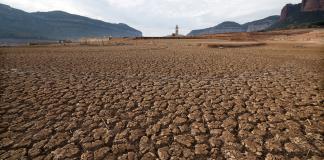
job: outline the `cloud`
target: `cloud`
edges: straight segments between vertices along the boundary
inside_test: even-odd
[[[106,0],[110,5],[118,8],[132,8],[141,6],[147,1],[143,0]]]
[[[139,0],[56,0],[0,0],[0,3],[7,4],[15,8],[21,9],[30,12],[60,10],[93,18],[102,20],[113,23],[125,23],[135,28],[140,30],[147,36],[163,36],[172,33],[176,24],[179,24],[181,33],[186,34],[191,30],[210,27],[227,20],[243,23],[267,17],[268,16],[280,14],[280,11],[283,6],[288,3],[300,3],[301,0],[223,0]]]

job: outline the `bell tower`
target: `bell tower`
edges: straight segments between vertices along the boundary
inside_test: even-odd
[[[178,36],[179,34],[179,27],[180,26],[176,25],[175,32],[175,36]]]

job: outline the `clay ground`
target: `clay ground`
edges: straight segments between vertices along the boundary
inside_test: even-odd
[[[267,45],[238,48],[209,48],[201,43],[215,43],[221,40],[202,39],[190,40],[127,40],[123,43],[115,43],[105,46],[41,46],[0,48],[0,89],[1,93],[0,114],[0,159],[154,159],[252,159],[324,159],[324,133],[323,80],[323,44],[319,37],[316,41],[306,36],[295,35],[295,41],[291,41],[290,36],[277,37],[265,41]]]

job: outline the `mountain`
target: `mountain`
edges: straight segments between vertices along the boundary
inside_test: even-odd
[[[254,22],[249,22],[245,24],[243,24],[243,26],[246,30],[248,32],[253,32],[265,30],[267,29],[279,21],[280,16],[276,16],[278,15],[274,16],[271,16],[260,20],[252,21]]]
[[[302,3],[298,4],[287,4],[282,10],[280,16],[272,16],[259,20],[251,22],[246,23],[242,25],[234,22],[225,22],[218,25],[214,27],[204,29],[196,30],[191,31],[187,36],[194,36],[206,34],[212,34],[232,32],[253,32],[267,30],[287,28],[306,27],[320,26],[324,26],[324,0],[302,0]]]
[[[324,0],[303,0],[302,3],[296,4],[288,4],[283,8],[281,12],[280,21],[273,26],[272,25],[271,29],[290,28],[300,27],[307,26],[311,26],[317,24],[323,24],[324,20]]]
[[[189,36],[194,36],[208,34],[224,33],[231,32],[243,32],[244,30],[244,28],[239,24],[235,22],[234,22],[226,21],[228,22],[224,22],[216,26],[204,29],[196,30],[191,31],[188,35]]]
[[[271,16],[260,20],[249,22],[242,25],[235,22],[224,22],[214,27],[204,29],[196,30],[191,31],[188,35],[189,36],[194,36],[206,34],[228,33],[231,32],[253,32],[265,30],[267,29],[274,24],[279,20],[279,16]]]
[[[105,36],[122,37],[133,37],[142,36],[141,32],[122,23],[118,24],[109,23],[89,18],[60,11],[44,12],[37,12],[31,13],[25,12],[21,10],[15,9],[3,4],[0,4],[0,38],[27,39],[77,39],[85,37],[101,37]]]

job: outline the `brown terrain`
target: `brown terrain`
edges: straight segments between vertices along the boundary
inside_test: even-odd
[[[113,159],[123,160],[150,159],[172,160],[193,159],[264,159],[268,160],[283,159],[316,159],[320,160],[324,158],[324,83],[322,75],[324,75],[324,29],[315,30],[298,30],[255,33],[243,33],[212,35],[195,39],[162,39],[114,40],[96,44],[50,45],[0,48],[0,92],[1,96],[0,109],[0,159]]]
[[[302,3],[302,11],[306,12],[313,11],[317,11],[322,10],[323,12],[324,8],[324,0],[303,0]]]

